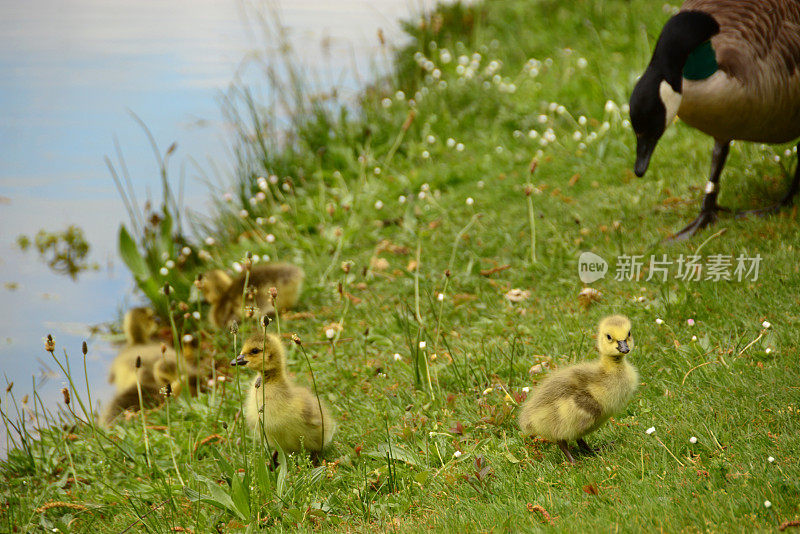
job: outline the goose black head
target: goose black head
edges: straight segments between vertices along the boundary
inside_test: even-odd
[[[635,86],[630,98],[630,119],[637,141],[636,161],[634,168],[635,174],[640,177],[644,175],[656,146],[661,136],[677,115],[682,97],[683,70],[689,56],[692,52],[719,32],[719,25],[711,15],[700,11],[683,11],[672,17],[665,25],[658,40],[649,65]]]

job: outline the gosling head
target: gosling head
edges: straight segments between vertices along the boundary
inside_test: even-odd
[[[222,270],[216,269],[207,272],[198,276],[196,282],[197,286],[203,294],[204,298],[210,303],[216,303],[221,299],[223,294],[232,283],[231,277]]]
[[[601,357],[610,358],[615,361],[620,361],[634,348],[634,342],[631,331],[631,325],[630,321],[627,317],[619,315],[613,315],[605,318],[601,320],[598,329],[598,347]]]
[[[127,311],[124,317],[123,328],[127,342],[132,345],[135,344],[143,344],[149,342],[156,332],[158,328],[157,317],[155,313],[151,308],[143,307],[137,307]]]
[[[644,175],[649,165],[651,157],[660,138],[677,115],[682,99],[683,70],[691,53],[719,32],[719,25],[712,16],[700,11],[683,11],[671,18],[664,26],[647,69],[636,84],[630,98],[630,120],[637,139],[636,159],[634,169],[636,175],[640,177]]]
[[[235,365],[245,366],[268,377],[281,377],[285,372],[285,354],[283,346],[279,338],[272,334],[264,335],[259,333],[253,335],[246,340],[239,355],[230,362],[231,365]]]

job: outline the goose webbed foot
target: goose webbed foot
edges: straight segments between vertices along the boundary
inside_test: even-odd
[[[780,201],[770,206],[758,209],[741,211],[736,213],[735,217],[738,219],[747,217],[753,215],[760,217],[776,214],[783,208],[790,207],[794,204],[794,200],[800,190],[800,162],[788,190]]]
[[[569,449],[567,444],[565,440],[561,440],[557,442],[557,443],[559,447],[565,455],[569,463],[573,464],[576,462],[575,461]]]
[[[666,239],[666,241],[680,241],[688,239],[704,228],[715,223],[718,218],[717,211],[721,208],[715,207],[712,209],[706,209],[702,210],[696,219],[680,231]]]

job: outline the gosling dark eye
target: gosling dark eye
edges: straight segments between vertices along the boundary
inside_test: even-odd
[[[612,341],[612,336],[609,334],[607,334],[607,337],[608,341]]]
[[[631,332],[630,331],[627,335],[628,340],[631,336]]]
[[[255,348],[250,351],[250,354],[254,354],[253,355],[257,354],[261,352],[261,350],[257,348]]]

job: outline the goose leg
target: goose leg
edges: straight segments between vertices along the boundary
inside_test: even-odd
[[[683,229],[666,240],[671,241],[685,240],[689,238],[699,231],[707,226],[716,222],[717,218],[717,213],[721,208],[717,204],[718,189],[719,179],[729,151],[729,142],[716,141],[712,153],[712,160],[710,176],[706,186],[700,213],[697,218]]]
[[[559,447],[565,455],[568,461],[569,462],[574,464],[576,462],[575,461],[567,445],[566,441],[560,439],[557,443]]]
[[[791,206],[794,202],[794,198],[800,190],[800,156],[798,156],[798,164],[795,170],[795,174],[787,192],[785,194],[780,201],[768,207],[760,209],[743,211],[735,213],[737,218],[745,217],[751,215],[763,216],[777,213],[781,208]],[[798,151],[800,154],[800,144],[798,144]]]

